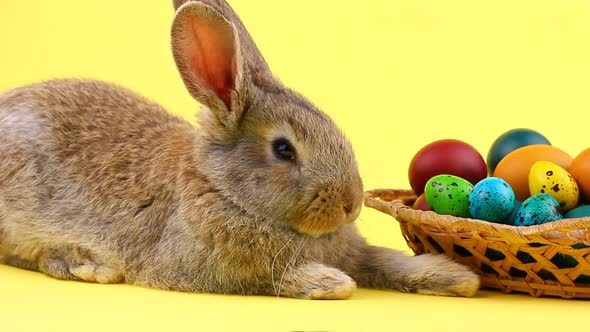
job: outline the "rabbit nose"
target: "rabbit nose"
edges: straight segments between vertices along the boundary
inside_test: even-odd
[[[346,202],[343,207],[346,214],[349,215],[353,212],[353,203],[351,202]]]
[[[344,198],[344,201],[342,207],[346,217],[346,223],[352,223],[359,216],[361,208],[362,202],[357,196],[359,196],[355,194],[351,193],[350,196]]]
[[[357,186],[351,185],[344,190],[341,198],[343,203],[343,207],[344,211],[348,214],[355,212],[362,204],[363,198],[363,193],[362,188],[358,188]]]
[[[343,207],[345,214],[345,223],[352,223],[357,219],[360,214],[361,209],[360,205],[356,206],[352,204],[347,204],[343,206]]]

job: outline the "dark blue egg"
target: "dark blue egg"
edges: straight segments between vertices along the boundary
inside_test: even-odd
[[[547,138],[538,132],[527,128],[516,128],[518,129],[513,129],[506,132],[497,138],[493,143],[487,155],[486,162],[490,174],[492,175],[498,163],[509,153],[517,149],[528,145],[541,144],[552,145]]]

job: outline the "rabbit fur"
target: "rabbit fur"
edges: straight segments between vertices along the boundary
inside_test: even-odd
[[[163,289],[194,292],[270,295],[309,299],[349,299],[357,286],[448,296],[473,296],[479,288],[479,277],[469,269],[442,255],[408,256],[396,250],[370,245],[358,232],[354,222],[361,210],[363,189],[351,144],[331,119],[301,95],[280,83],[274,76],[238,16],[224,0],[187,1],[173,1],[176,11],[171,31],[173,57],[189,93],[202,104],[197,128],[165,111],[161,106],[123,87],[100,81],[76,79],[51,80],[13,89],[0,95],[0,263],[41,272],[59,279],[106,283],[128,283]]]

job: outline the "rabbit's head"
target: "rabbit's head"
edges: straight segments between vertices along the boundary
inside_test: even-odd
[[[220,192],[246,212],[256,217],[281,223],[307,235],[317,236],[335,231],[340,225],[351,223],[358,217],[362,203],[363,189],[352,147],[334,122],[301,95],[283,86],[272,74],[268,66],[240,20],[226,2],[212,1],[174,1],[178,6],[172,29],[173,54],[181,76],[190,94],[204,106],[199,114],[200,133],[196,153],[202,171]]]

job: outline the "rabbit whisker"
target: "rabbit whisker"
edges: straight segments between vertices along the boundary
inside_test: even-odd
[[[271,267],[271,280],[273,288],[276,294],[278,290],[277,289],[275,282],[274,273],[274,269],[277,258],[280,254],[288,245],[295,236],[296,235],[298,234],[294,233],[286,242],[280,250],[274,255]]]
[[[287,270],[291,271],[294,267],[296,262],[299,257],[303,247],[305,246],[309,238],[310,237],[305,237],[303,238],[302,238],[299,245],[293,254],[287,265],[285,267],[281,276],[281,277],[278,288],[277,297],[280,297],[280,294],[285,274],[286,274]]]

